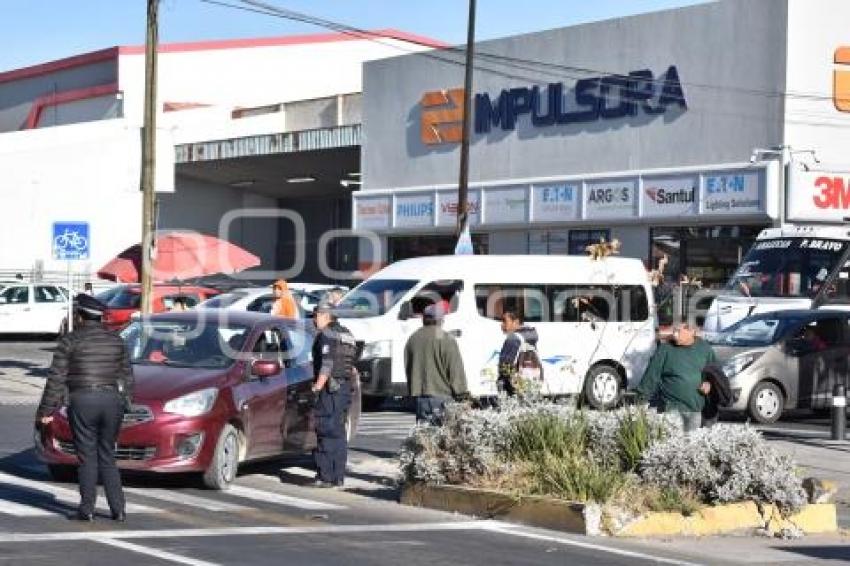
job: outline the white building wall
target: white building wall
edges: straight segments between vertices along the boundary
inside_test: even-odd
[[[141,195],[139,191],[139,130],[125,127],[120,121],[102,121],[0,135],[0,194],[3,200],[0,227],[0,267],[7,269],[27,269],[42,261],[45,270],[65,270],[65,263],[52,260],[51,234],[54,221],[87,221],[91,225],[91,261],[75,263],[75,271],[95,270],[129,245],[140,240],[141,226]]]

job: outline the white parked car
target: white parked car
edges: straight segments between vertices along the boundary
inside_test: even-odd
[[[0,290],[0,333],[43,334],[60,334],[64,331],[67,317],[68,305],[68,292],[66,288],[57,285],[22,283],[18,282],[9,284]]]
[[[215,296],[200,303],[195,309],[225,309],[234,311],[270,313],[275,300],[274,296],[270,288],[263,287],[261,288],[241,288]],[[299,307],[300,318],[305,318],[305,310],[301,304],[302,297],[299,292],[292,290]]]
[[[315,308],[324,297],[326,293],[334,289],[340,289],[343,293],[347,293],[349,289],[347,286],[336,285],[305,283],[290,282],[288,285],[291,291],[296,292],[300,295],[300,302],[301,306],[305,311],[310,312]]]

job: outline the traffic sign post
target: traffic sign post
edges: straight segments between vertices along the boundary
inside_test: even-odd
[[[88,222],[62,221],[64,222],[54,222],[52,228],[52,251],[54,260],[62,260],[67,262],[68,292],[68,321],[67,328],[68,332],[73,331],[73,294],[71,265],[72,261],[87,260],[90,256],[90,231]]]

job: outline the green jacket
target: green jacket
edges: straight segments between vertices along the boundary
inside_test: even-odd
[[[410,396],[436,396],[452,398],[468,393],[467,384],[462,361],[457,343],[453,337],[438,326],[423,326],[410,337],[405,348],[404,364]]]
[[[698,338],[692,346],[679,346],[668,344],[660,344],[635,392],[643,399],[652,399],[658,392],[665,410],[677,410],[685,412],[701,412],[706,399],[698,389],[702,381],[702,371],[705,366],[716,361],[714,352],[710,345]]]

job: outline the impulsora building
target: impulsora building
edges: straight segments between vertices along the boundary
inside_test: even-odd
[[[668,272],[685,274],[714,286],[726,280],[760,229],[788,220],[825,222],[848,214],[850,199],[831,199],[832,209],[804,205],[823,193],[822,177],[840,179],[850,167],[850,58],[850,3],[842,0],[722,0],[708,4],[482,42],[476,45],[469,202],[475,247],[482,253],[581,253],[589,241],[619,238],[623,255],[642,258],[652,267],[663,254],[669,256]],[[361,244],[361,262],[387,262],[414,255],[451,252],[454,246],[463,72],[463,51],[447,49],[365,63],[362,147],[363,189],[352,196],[354,228],[377,232],[382,243],[380,251]]]

